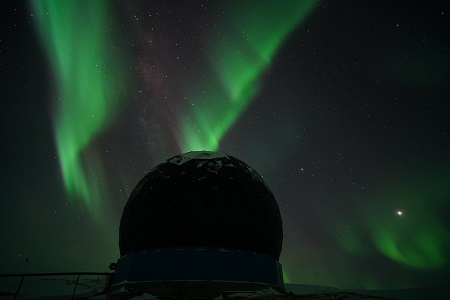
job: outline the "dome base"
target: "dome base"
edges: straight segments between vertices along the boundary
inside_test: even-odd
[[[272,288],[278,291],[284,290],[281,264],[271,256],[254,252],[235,249],[221,248],[205,248],[201,247],[193,248],[182,247],[184,248],[172,248],[150,249],[143,251],[138,251],[122,257],[118,260],[111,290],[113,294],[117,290],[141,293],[145,292],[156,296],[215,297],[225,292],[238,291],[253,291]]]

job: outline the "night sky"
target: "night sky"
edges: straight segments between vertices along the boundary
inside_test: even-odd
[[[1,185],[3,190],[0,205],[0,273],[20,273],[28,256],[27,272],[106,271],[109,264],[119,258],[118,231],[122,210],[133,187],[152,167],[173,155],[192,150],[218,150],[243,160],[262,175],[277,199],[283,220],[284,238],[281,260],[286,282],[336,286],[344,288],[391,288],[428,286],[448,283],[450,272],[450,6],[446,1],[56,1],[2,1],[0,46],[1,92]]]

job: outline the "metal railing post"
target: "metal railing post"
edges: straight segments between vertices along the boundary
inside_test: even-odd
[[[79,281],[80,275],[80,273],[77,277],[77,278],[73,292],[71,300],[72,299],[73,300],[74,298],[76,289]]]

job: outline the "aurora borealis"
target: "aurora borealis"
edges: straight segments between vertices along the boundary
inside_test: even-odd
[[[393,288],[444,285],[450,273],[450,91],[448,87],[450,42],[446,22],[450,10],[447,2],[398,1],[388,6],[364,1],[271,1],[49,1],[4,4],[5,36],[1,41],[2,69],[6,84],[2,91],[2,179],[6,192],[1,203],[1,239],[7,247],[2,249],[2,272],[21,272],[25,256],[30,258],[29,271],[104,271],[118,256],[118,226],[124,204],[139,179],[163,159],[188,150],[219,150],[243,160],[259,172],[271,188],[279,204],[284,226],[284,242],[281,257],[285,278],[290,282],[352,288]]]
[[[82,160],[93,158],[83,157],[83,153],[95,137],[111,123],[114,118],[127,84],[127,77],[118,75],[124,70],[120,63],[123,57],[119,57],[109,47],[113,39],[113,26],[108,25],[107,21],[112,15],[107,1],[98,1],[88,4],[81,2],[36,1],[32,3],[41,29],[41,35],[58,81],[57,86],[55,109],[53,121],[54,125],[56,145],[64,182],[69,195],[84,200],[88,207],[98,210],[97,206],[100,198],[98,188],[88,177],[88,170],[84,170]],[[89,170],[95,177],[101,171],[95,170]],[[87,168],[95,168],[95,163],[89,162]]]
[[[263,1],[255,5],[251,2],[237,3],[234,12],[226,12],[227,22],[218,25],[232,28],[228,33],[226,29],[223,34],[218,35],[214,32],[209,46],[211,55],[211,69],[205,69],[209,73],[214,74],[217,82],[208,82],[208,86],[213,87],[205,92],[193,95],[195,106],[189,114],[193,116],[195,120],[182,124],[182,152],[207,149],[215,152],[220,146],[220,141],[229,129],[236,121],[258,92],[259,86],[258,81],[261,74],[270,64],[277,50],[285,38],[296,25],[306,18],[317,2],[313,0],[310,1],[286,1],[285,5],[274,7],[270,1]],[[201,90],[200,86],[193,90]]]

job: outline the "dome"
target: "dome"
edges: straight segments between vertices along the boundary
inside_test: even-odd
[[[154,248],[179,247],[208,247],[229,248],[247,250],[269,255],[278,260],[281,252],[283,235],[280,212],[274,196],[259,174],[245,163],[231,156],[216,152],[194,151],[175,156],[158,165],[142,178],[132,192],[124,208],[119,231],[119,244],[121,256],[134,252]]]

